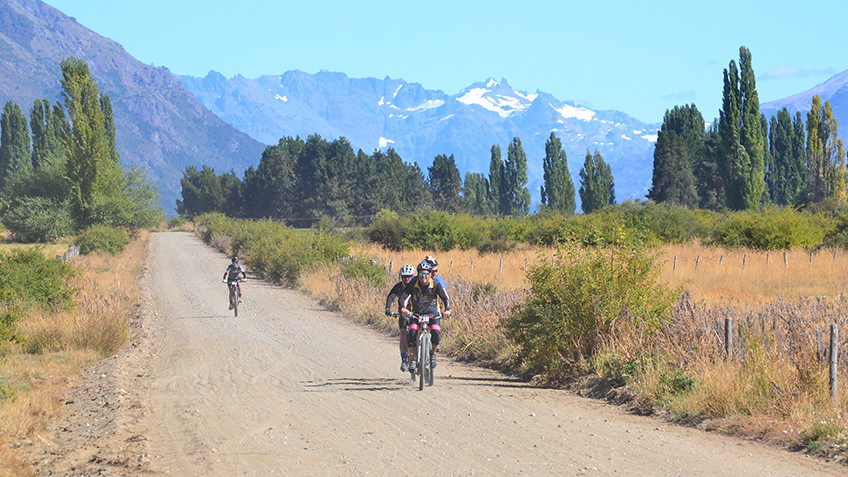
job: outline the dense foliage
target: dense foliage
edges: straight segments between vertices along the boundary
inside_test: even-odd
[[[63,103],[56,103],[52,108],[48,100],[36,100],[30,111],[31,137],[25,117],[18,106],[10,102],[5,105],[0,123],[0,214],[15,239],[22,241],[43,241],[74,233],[91,225],[102,224],[132,228],[150,227],[160,222],[164,214],[157,205],[159,193],[146,179],[142,169],[123,170],[120,165],[116,145],[116,133],[109,96],[100,93],[84,61],[70,57],[61,61]]]

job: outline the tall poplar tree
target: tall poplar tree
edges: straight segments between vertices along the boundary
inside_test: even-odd
[[[82,60],[70,56],[61,61],[63,97],[70,119],[70,131],[63,138],[68,155],[67,166],[67,176],[71,183],[74,217],[82,227],[101,220],[96,209],[107,206],[110,199],[124,193],[125,182],[120,165],[113,160],[109,148],[109,141],[98,88],[91,75],[87,64]]]
[[[839,202],[845,201],[846,194],[845,179],[845,153],[842,141],[838,136],[838,122],[833,116],[833,112],[828,100],[822,107],[820,96],[812,97],[811,108],[807,115],[807,142],[806,149],[808,164],[807,189],[807,197],[810,202],[816,203],[828,198],[832,198]]]
[[[720,138],[717,127],[717,121],[714,120],[704,135],[704,153],[696,162],[694,169],[696,188],[699,199],[699,208],[710,210],[723,210],[725,206],[724,184],[719,166],[720,158]]]
[[[12,179],[31,174],[32,170],[32,157],[30,136],[26,118],[18,105],[11,101],[7,101],[0,116],[0,188],[4,188]]]
[[[581,200],[581,207],[584,213],[591,213],[615,202],[614,183],[611,171],[611,167],[604,161],[601,155],[597,150],[592,154],[587,150],[583,167],[580,172],[580,187],[579,192]]]
[[[515,136],[509,146],[507,160],[504,166],[504,174],[505,196],[507,203],[506,210],[508,215],[526,215],[529,211],[530,202],[531,198],[526,185],[528,181],[527,164],[527,159],[519,138]]]
[[[722,107],[719,120],[719,132],[721,139],[721,149],[719,165],[724,181],[727,206],[734,210],[755,209],[761,203],[765,189],[764,141],[755,79],[750,51],[743,45],[740,49],[739,70],[733,59],[724,71],[724,86]]]
[[[495,215],[505,215],[509,212],[505,212],[505,202],[504,193],[506,189],[504,183],[504,164],[502,159],[500,147],[497,145],[493,145],[491,151],[489,177],[489,201]]]
[[[545,145],[545,157],[543,161],[543,170],[544,184],[541,188],[541,203],[552,209],[567,214],[574,214],[576,207],[575,188],[567,166],[567,158],[565,150],[562,148],[560,139],[552,132]]]
[[[463,200],[465,210],[472,215],[481,216],[490,216],[495,214],[490,199],[489,183],[486,177],[481,173],[466,172],[463,188]]]
[[[769,139],[771,163],[768,173],[768,184],[772,200],[775,204],[783,206],[797,206],[803,203],[806,174],[805,156],[802,149],[797,148],[796,130],[791,116],[787,108],[782,108],[777,115],[772,117],[770,124]],[[802,129],[802,139],[804,134]]]
[[[30,119],[33,148],[32,159],[34,170],[41,170],[58,161],[64,161],[64,148],[61,138],[61,125],[57,125],[48,99],[42,100],[35,100],[30,112]]]

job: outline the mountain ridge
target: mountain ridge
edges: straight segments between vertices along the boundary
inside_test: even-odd
[[[121,45],[88,29],[60,11],[38,0],[0,0],[0,101],[4,104],[10,100],[16,102],[27,116],[34,101],[46,98],[55,103],[61,99],[60,64],[63,57],[73,56],[86,61],[101,92],[110,95],[117,133],[117,145],[123,166],[139,166],[147,172],[148,179],[158,187],[162,195],[161,203],[169,213],[175,210],[175,201],[180,195],[179,179],[187,166],[207,164],[219,170],[243,169],[257,162],[265,146],[214,115],[183,87],[181,81],[166,68],[142,64],[123,49]]]
[[[556,132],[566,150],[569,167],[576,185],[586,151],[598,150],[613,167],[617,197],[642,199],[650,186],[653,148],[659,124],[645,124],[620,111],[595,111],[540,91],[529,93],[512,89],[507,80],[490,78],[471,84],[453,96],[400,79],[352,78],[341,72],[321,71],[313,75],[299,70],[291,70],[279,75],[265,75],[252,79],[237,75],[229,79],[213,70],[204,77],[181,76],[184,85],[211,111],[238,129],[265,143],[274,144],[283,136],[305,136],[316,133],[330,140],[343,136],[355,147],[367,151],[393,147],[405,160],[415,162],[426,172],[437,154],[454,154],[460,172],[488,172],[491,146],[499,144],[505,161],[508,145],[514,137],[520,138],[528,158],[528,186],[534,199],[538,199],[543,173],[544,144],[551,132]]]

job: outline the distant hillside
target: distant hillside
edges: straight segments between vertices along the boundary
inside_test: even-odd
[[[210,110],[238,129],[265,143],[276,143],[283,136],[307,136],[316,132],[328,140],[345,136],[354,147],[369,152],[393,147],[404,160],[417,162],[425,173],[437,154],[454,154],[461,173],[469,171],[488,174],[491,145],[500,144],[503,160],[507,158],[507,147],[514,136],[520,138],[528,159],[529,188],[535,203],[539,200],[545,141],[553,130],[562,141],[576,188],[586,151],[599,150],[612,167],[618,199],[644,198],[651,181],[654,143],[659,124],[645,124],[621,112],[592,110],[541,92],[529,93],[513,90],[505,80],[475,83],[454,96],[399,79],[351,78],[342,73],[322,72],[313,75],[299,71],[250,79],[239,76],[229,79],[214,71],[203,78],[182,77],[183,83]]]
[[[785,106],[793,115],[797,111],[801,111],[805,122],[806,120],[806,113],[810,110],[812,97],[817,94],[822,100],[822,104],[828,100],[840,127],[840,137],[845,138],[848,133],[848,69],[830,78],[826,81],[804,92],[785,98],[762,104],[760,110],[769,119]]]
[[[240,173],[252,164],[257,164],[264,145],[221,120],[202,105],[167,68],[145,65],[130,56],[118,43],[98,35],[56,9],[38,0],[0,0],[0,107],[9,100],[17,102],[28,116],[34,100],[46,97],[54,103],[61,99],[59,64],[63,57],[72,56],[86,60],[101,91],[110,95],[116,124],[118,148],[123,166],[138,165],[146,170],[150,180],[159,186],[166,211],[172,213],[180,193],[179,178],[188,165],[209,164],[220,173],[232,169]]]

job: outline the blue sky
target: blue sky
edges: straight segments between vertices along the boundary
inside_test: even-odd
[[[722,73],[744,44],[751,52],[761,103],[801,92],[848,68],[848,3],[842,0],[795,2],[781,1],[712,0],[698,3],[684,0],[651,2],[599,0],[583,1],[526,0],[521,2],[442,0],[418,2],[372,0],[346,1],[310,0],[49,0],[45,1],[92,30],[123,45],[126,51],[144,63],[167,67],[176,74],[202,76],[214,69],[228,77],[238,74],[251,78],[298,69],[312,74],[322,70],[343,72],[351,77],[397,78],[451,94],[486,78],[506,79],[513,88],[531,93],[540,90],[594,109],[617,109],[645,122],[660,122],[666,109],[694,102],[708,122],[717,117],[721,103]]]

